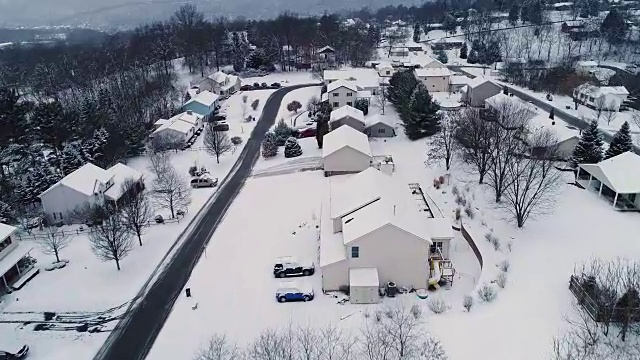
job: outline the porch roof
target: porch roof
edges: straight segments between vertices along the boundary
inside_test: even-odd
[[[628,194],[640,193],[640,157],[632,152],[626,152],[595,164],[580,164],[579,167],[587,172],[608,187],[617,193]]]
[[[17,264],[19,260],[26,256],[33,248],[33,247],[26,244],[22,242],[19,242],[18,246],[9,252],[5,257],[0,260],[0,277],[4,276],[11,268]]]

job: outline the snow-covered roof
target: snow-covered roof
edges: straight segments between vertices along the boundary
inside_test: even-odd
[[[18,229],[10,225],[4,224],[5,223],[0,223],[0,241],[2,241],[7,238]]]
[[[382,62],[375,66],[376,70],[379,70],[389,68],[393,68],[391,64],[387,62]]]
[[[559,142],[565,141],[571,138],[578,137],[580,136],[580,130],[576,128],[569,125],[562,120],[558,119],[558,117],[555,118],[555,125],[551,125],[554,120],[549,119],[549,112],[541,112],[528,121],[533,130],[546,129],[552,131],[556,136]]]
[[[169,123],[176,121],[181,121],[186,122],[192,125],[196,125],[197,124],[199,119],[200,119],[204,116],[203,115],[193,112],[189,113],[190,111],[188,110],[176,115],[168,120]]]
[[[346,105],[332,111],[330,115],[330,123],[335,121],[340,120],[346,117],[350,117],[361,122],[364,126],[365,122],[364,119],[364,115],[362,111],[348,105]]]
[[[464,75],[452,75],[450,78],[450,83],[454,85],[464,85],[468,84],[471,79],[468,77]]]
[[[231,88],[235,87],[238,81],[238,76],[232,75],[228,75],[228,82],[226,85],[222,86],[222,90],[225,91]]]
[[[350,268],[349,271],[349,285],[353,287],[376,287],[380,286],[378,273],[377,268]]]
[[[430,58],[425,62],[421,62],[420,64],[421,68],[447,68],[445,64],[436,59]]]
[[[365,119],[366,126],[369,127],[376,124],[384,124],[391,127],[394,127],[394,124],[391,118],[392,117],[382,115],[380,114],[376,114],[370,116]]]
[[[340,127],[323,136],[323,146],[322,157],[324,158],[345,147],[349,147],[368,156],[372,155],[370,146],[367,135],[349,126],[340,126]]]
[[[331,92],[339,88],[344,87],[355,92],[359,91],[358,90],[358,87],[356,82],[355,81],[343,80],[338,80],[330,83],[327,87],[327,92]]]
[[[554,7],[569,6],[573,5],[573,2],[559,2],[561,3],[555,3],[551,5]]]
[[[483,84],[488,82],[493,83],[493,82],[486,78],[478,76],[478,77],[475,78],[470,80],[467,85],[472,89],[477,87]]]
[[[183,105],[186,105],[193,102],[197,102],[204,105],[209,107],[213,105],[217,100],[220,96],[209,91],[202,91],[194,96],[188,101]]]
[[[347,68],[349,69],[335,70],[325,70],[323,74],[324,81],[350,80],[355,81],[359,87],[366,88],[375,87],[379,86],[380,77],[376,69],[370,68]]]
[[[426,223],[431,239],[450,239],[454,237],[454,235],[450,218],[439,218],[429,218],[425,219]]]
[[[392,184],[390,176],[372,167],[370,167],[360,173],[353,175],[343,183],[336,184],[332,182],[331,186],[330,205],[330,217],[333,219],[343,216],[355,210],[382,198],[384,194],[388,192]]]
[[[372,97],[372,95],[371,91],[365,90],[361,90],[357,92],[356,97],[356,98],[360,99],[362,98],[366,98],[368,99]]]
[[[321,102],[327,101],[328,99],[328,93],[323,93],[321,96]]]
[[[169,121],[166,119],[158,119],[154,124],[154,125],[159,126],[161,126],[167,123]]]
[[[623,86],[605,86],[599,87],[594,85],[588,84],[584,84],[579,86],[577,90],[581,93],[597,98],[601,97],[601,96],[610,94],[613,95],[629,95],[628,90]]]
[[[640,157],[632,152],[626,152],[595,164],[580,164],[579,166],[585,170],[616,192],[626,194],[631,194],[640,193]]]
[[[597,67],[598,65],[599,64],[595,61],[579,61],[575,64],[578,66],[585,67]]]
[[[336,50],[332,47],[330,46],[325,46],[321,48],[316,52],[320,54],[327,53],[334,53],[335,51]]]
[[[75,190],[88,196],[92,196],[95,192],[97,184],[106,183],[111,177],[107,171],[91,163],[87,163],[66,176],[57,183],[53,185],[39,195],[40,197],[59,185],[63,185]]]
[[[17,264],[20,260],[28,254],[34,248],[26,242],[19,242],[17,247],[13,249],[0,260],[0,273],[4,274]]]
[[[194,99],[197,95],[199,90],[198,88],[191,88],[187,90],[187,94],[189,95],[190,99]]]
[[[217,71],[217,72],[208,76],[208,78],[212,80],[217,83],[222,83],[226,81],[228,75],[221,71]]]
[[[421,68],[415,69],[415,75],[420,78],[425,77],[439,77],[450,76],[453,74],[452,73],[449,69],[445,67],[446,68]]]
[[[117,200],[121,197],[123,192],[122,187],[127,179],[132,179],[135,181],[142,179],[143,175],[142,173],[132,168],[121,163],[117,163],[106,171],[113,177],[113,185],[108,189],[104,193],[105,196],[113,200]]]

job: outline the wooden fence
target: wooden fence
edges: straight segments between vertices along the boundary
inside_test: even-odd
[[[580,280],[577,276],[571,275],[569,283],[569,288],[578,301],[578,304],[582,306],[592,319],[597,322],[605,322],[608,318],[610,322],[618,322],[618,320],[629,316],[632,322],[640,322],[640,308],[629,309],[616,306],[611,308],[593,299],[586,289],[582,285]]]
[[[462,221],[460,222],[461,226],[461,232],[463,236],[463,237],[467,242],[473,251],[480,265],[481,270],[483,267],[483,259],[482,255],[479,250],[472,237],[469,233],[465,228],[463,223]]]

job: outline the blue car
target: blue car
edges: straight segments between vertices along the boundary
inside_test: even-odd
[[[276,300],[281,303],[293,301],[303,301],[305,302],[313,300],[314,294],[312,287],[308,285],[293,281],[285,281],[287,282],[282,282],[276,291]]]

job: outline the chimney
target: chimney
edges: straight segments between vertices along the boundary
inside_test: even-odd
[[[193,113],[192,110],[187,110],[187,114],[190,115],[194,114]]]

